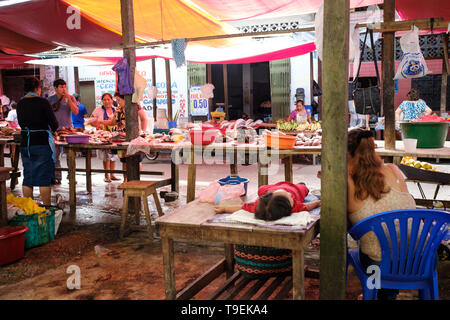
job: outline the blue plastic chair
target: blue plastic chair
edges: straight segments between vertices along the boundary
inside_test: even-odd
[[[450,213],[445,211],[426,209],[407,209],[384,212],[374,215],[358,222],[348,231],[354,240],[359,241],[364,234],[373,230],[380,243],[382,258],[380,268],[380,287],[384,289],[418,289],[420,298],[438,300],[438,278],[436,269],[437,257],[437,250],[442,240],[446,236],[450,220]],[[377,298],[377,289],[371,289],[367,287],[367,281],[369,277],[362,268],[359,258],[359,250],[347,250],[347,266],[351,264],[360,280],[363,291],[363,300],[372,300]],[[412,219],[410,234],[408,238],[408,219]],[[418,231],[422,225],[422,232]],[[371,284],[373,279],[369,279]]]

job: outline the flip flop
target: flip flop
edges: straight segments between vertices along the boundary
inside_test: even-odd
[[[108,183],[111,183],[112,182],[111,179],[107,178],[105,178],[104,181]]]
[[[122,179],[115,177],[111,177],[111,180],[118,181]]]

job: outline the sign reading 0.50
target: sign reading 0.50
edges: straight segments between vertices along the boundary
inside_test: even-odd
[[[208,116],[209,112],[209,110],[208,99],[202,97],[200,89],[200,86],[194,86],[190,88],[189,94],[190,98],[190,106],[189,111],[191,116]]]

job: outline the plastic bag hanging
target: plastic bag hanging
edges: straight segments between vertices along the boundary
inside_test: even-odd
[[[134,85],[135,91],[132,96],[132,103],[137,103],[142,100],[143,100],[144,92],[147,84],[147,80],[139,74],[137,70],[136,70],[135,74]]]
[[[322,3],[319,8],[315,16],[315,24],[314,22],[315,30],[315,41],[316,49],[318,53],[318,56],[321,61],[323,61],[323,21],[324,2],[322,0]]]
[[[171,40],[172,48],[172,53],[177,69],[185,64],[185,50],[186,46],[184,37],[179,39],[175,39]]]
[[[117,78],[117,88],[120,94],[123,95],[132,94],[134,93],[134,89],[132,83],[130,75],[130,70],[127,59],[128,58],[124,57],[115,64],[112,68],[112,70],[116,72]]]
[[[403,54],[401,61],[397,69],[394,79],[402,79],[423,77],[429,73],[426,63],[420,48],[418,33],[419,29],[417,27],[413,26],[412,30],[404,34],[400,39],[400,43]]]
[[[157,98],[158,91],[156,86],[150,86],[148,89],[149,98],[152,100],[156,98]]]

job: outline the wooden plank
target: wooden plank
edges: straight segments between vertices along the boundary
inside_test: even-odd
[[[238,271],[225,281],[223,285],[218,288],[211,296],[206,299],[208,300],[215,300],[217,299],[237,281],[243,275]]]
[[[394,78],[395,68],[395,32],[384,32],[383,34],[382,75],[382,100],[383,112],[385,119],[385,128],[384,132],[385,146],[388,149],[394,149],[395,147],[396,136],[395,131],[395,108],[394,104],[395,86]],[[395,21],[395,0],[384,0],[384,22],[391,22]]]
[[[250,281],[252,281],[251,279],[244,277],[242,277],[239,282],[233,289],[233,290],[224,295],[220,300],[231,300],[240,294],[243,289],[247,286]]]
[[[287,277],[281,289],[274,298],[274,300],[281,300],[285,299],[288,295],[293,286],[293,282],[291,277]],[[302,301],[304,298],[303,296]]]
[[[166,80],[167,98],[168,118],[169,122],[173,120],[172,112],[173,114],[172,105],[172,97],[171,82],[170,65],[170,61],[169,59],[165,59],[165,64]]]
[[[190,299],[196,295],[200,291],[213,281],[218,277],[225,271],[226,265],[226,261],[224,258],[212,267],[201,276],[194,281],[194,282],[178,293],[176,299],[179,300],[186,300]]]
[[[323,109],[322,118],[323,122],[322,155],[322,194],[320,231],[321,235],[321,243],[320,258],[321,264],[320,299],[345,299],[345,290],[347,214],[347,133],[348,111],[348,54],[349,32],[349,0],[324,0],[324,21],[323,26],[324,30],[333,30],[333,32],[324,32],[323,47]],[[341,58],[336,60],[336,56]]]
[[[262,278],[264,279],[260,279],[251,287],[250,287],[248,291],[242,296],[240,300],[250,300],[262,287],[268,280],[270,278]]]
[[[123,174],[127,172],[127,171],[122,170],[118,169],[113,170],[97,169],[77,168],[76,168],[75,172],[83,172],[88,173],[86,172],[95,173],[118,173]],[[140,171],[141,176],[142,175],[163,175],[166,173],[159,171]],[[67,171],[70,169],[66,168],[62,167],[63,168],[55,168],[55,171]]]
[[[175,275],[174,266],[174,253],[173,240],[166,237],[162,237],[161,240],[163,260],[164,277],[165,293],[167,300],[172,300],[176,299]]]
[[[210,36],[187,38],[185,40],[186,42],[211,40],[244,37],[265,36],[273,34],[280,34],[300,32],[306,32],[315,31],[314,27],[303,27],[305,28],[300,28],[284,30],[278,30],[258,32],[226,34]],[[430,19],[416,19],[418,20],[398,21],[380,24],[380,28],[374,28],[374,32],[410,31],[411,26],[415,25],[420,29],[430,29],[431,27]],[[167,44],[171,42],[171,40],[162,40],[158,41],[144,43],[140,43],[133,45],[127,45],[114,46],[110,49],[119,49],[129,47],[149,47],[163,44]],[[433,27],[435,30],[440,29],[446,29],[448,26],[448,21],[442,18],[435,18]],[[366,23],[360,23],[355,25],[358,28],[364,28],[369,25]]]
[[[314,99],[313,92],[314,71],[314,67],[313,52],[310,52],[309,57],[310,55],[310,104],[312,108],[312,103]],[[304,101],[305,106],[306,105],[306,101]]]
[[[274,278],[270,285],[263,291],[257,299],[258,300],[267,300],[281,283],[284,281],[285,277],[283,276],[279,277]]]
[[[450,74],[450,69],[448,59],[449,59],[448,50],[448,37],[447,33],[441,33],[441,39],[444,55],[443,54],[442,72],[441,93],[440,108],[440,112],[443,113],[447,112],[447,95],[448,77],[449,72]]]

